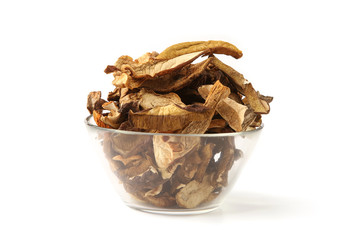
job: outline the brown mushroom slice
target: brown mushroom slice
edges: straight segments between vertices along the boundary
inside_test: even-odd
[[[250,127],[256,128],[261,126],[262,122],[262,116],[259,114],[258,113],[255,119],[249,126]]]
[[[105,68],[104,72],[107,74],[117,71],[118,71],[120,70],[115,67],[116,66],[110,65],[109,65]]]
[[[102,110],[102,103],[103,105],[106,101],[102,99],[101,98],[101,91],[93,91],[88,94],[87,103],[87,108],[90,114],[92,114],[94,110],[96,110],[100,112],[101,114]]]
[[[191,181],[176,194],[176,201],[178,205],[179,206],[185,208],[194,208],[198,206],[209,198],[210,194],[214,191],[215,188],[211,185],[211,175],[207,174],[204,178],[202,182],[199,182],[196,180]]]
[[[198,120],[193,121],[183,129],[181,133],[194,134],[200,134],[205,133],[209,126],[211,122],[211,120],[215,112],[215,110],[219,102],[224,99],[228,97],[230,93],[230,89],[227,87],[221,84],[219,80],[212,86],[212,87],[205,101],[204,106],[211,109],[211,112],[208,114],[206,119],[202,121]]]
[[[166,179],[170,178],[176,169],[177,163],[182,164],[183,161],[176,161],[181,159],[193,150],[195,151],[200,145],[200,137],[175,136],[169,136],[153,135],[153,147],[154,151],[155,159],[158,169],[161,173],[163,178]]]
[[[217,58],[214,55],[213,58],[212,64],[217,68],[226,74],[231,80],[231,81],[237,89],[239,91],[243,90],[244,89],[246,84],[249,83],[248,80],[245,79],[243,75],[231,67],[225,64]]]
[[[256,113],[266,114],[269,112],[270,108],[268,102],[265,101],[260,99],[258,94],[254,89],[252,85],[249,81],[245,79],[243,75],[231,67],[225,64],[215,57],[214,58],[212,62],[215,66],[229,76],[231,81],[238,91],[245,95],[248,103],[254,111]]]
[[[212,119],[208,128],[208,129],[217,128],[222,128],[226,127],[227,123],[224,119]]]
[[[119,100],[121,96],[121,88],[117,88],[117,86],[113,91],[108,93],[108,95],[107,100],[110,101],[119,101]]]
[[[247,83],[249,84],[246,84],[244,89],[243,90],[244,95],[246,96],[243,100],[244,103],[248,103],[254,111],[256,113],[265,114],[269,113],[270,109],[270,107],[269,103],[265,100],[260,99],[258,94],[253,88],[251,83]]]
[[[131,111],[129,113],[129,120],[133,125],[134,127],[147,130],[156,130],[159,132],[173,132],[177,130],[183,129],[186,125],[193,121],[203,121],[207,119],[210,111],[209,109],[205,107],[200,105],[194,106],[188,106],[184,108],[174,104],[161,107],[156,107],[152,109],[140,111],[135,113]]]
[[[109,125],[103,122],[103,120],[102,120],[104,116],[103,117],[102,113],[97,110],[94,110],[93,113],[93,118],[98,127],[109,128],[111,129],[114,128]],[[105,113],[104,115],[106,115]]]
[[[197,150],[188,155],[184,156],[185,160],[184,162],[179,169],[178,173],[177,171],[177,176],[181,183],[185,183],[185,184],[192,180],[195,176],[198,170],[199,165],[204,161],[206,161],[206,159],[202,159],[202,157]]]
[[[147,196],[146,195],[145,200],[154,205],[158,207],[167,208],[172,207],[176,205],[175,197],[172,196],[167,193],[166,193],[155,196]]]
[[[138,82],[137,87],[142,87],[146,88],[151,89],[158,92],[172,92],[177,91],[193,83],[205,71],[210,62],[211,62],[212,58],[209,58],[199,63],[188,65],[177,71],[167,75],[156,78],[150,79],[146,81]]]
[[[213,185],[218,187],[221,186],[227,186],[228,182],[228,172],[232,166],[234,161],[235,151],[234,138],[232,137],[227,137],[223,143],[223,148],[219,159],[216,163],[215,173],[213,179]]]
[[[255,120],[256,116],[251,109],[246,106],[239,103],[234,100],[228,97],[219,102],[216,108],[216,110],[228,123],[231,128],[238,132],[239,132],[247,128],[251,123],[251,122]],[[206,98],[210,89],[212,85],[204,85],[198,88],[200,95],[204,98]]]
[[[163,188],[163,184],[160,184],[160,185],[156,187],[153,189],[152,189],[145,193],[144,197],[146,198],[147,197],[153,197],[161,193],[161,192]]]
[[[111,137],[111,142],[113,150],[125,158],[129,157],[133,155],[136,155],[140,153],[151,144],[151,140],[152,140],[151,136],[143,135],[124,134],[122,133],[113,133]]]
[[[200,151],[200,157],[202,160],[200,163],[196,173],[194,177],[194,179],[198,181],[198,182],[202,182],[203,179],[205,175],[207,167],[210,161],[213,156],[213,150],[215,146],[215,144],[213,143],[207,143]]]
[[[209,41],[201,41],[185,42],[176,44],[169,47],[159,54],[155,59],[171,59],[181,55],[190,53],[195,52],[208,50],[210,55],[210,53],[220,54],[224,54],[232,56],[237,59],[242,56],[242,52],[237,48],[233,45],[227,42],[221,41],[215,41],[211,40]]]

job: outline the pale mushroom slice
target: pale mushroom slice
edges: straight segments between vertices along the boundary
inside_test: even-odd
[[[232,129],[238,132],[243,131],[255,120],[256,114],[250,109],[246,106],[239,103],[234,100],[227,97],[219,102],[216,108],[216,110],[227,122]],[[204,85],[200,87],[199,86],[198,90],[200,94],[205,99],[208,95],[212,86],[213,85]]]
[[[118,107],[114,101],[110,101],[103,104],[102,107],[106,110],[111,111],[106,115],[101,116],[101,121],[115,129],[119,128],[119,127],[121,123],[119,108]]]
[[[140,95],[140,103],[139,103],[143,110],[144,109],[151,109],[157,107],[162,107],[174,104],[181,107],[186,107],[186,105],[182,102],[180,98],[177,94],[172,92],[167,94],[158,94],[151,90],[145,89],[141,89],[138,95]]]
[[[258,94],[254,89],[252,85],[249,81],[245,79],[243,75],[231,67],[225,64],[215,57],[213,57],[213,59],[212,63],[219,69],[229,76],[229,78],[238,91],[244,95],[245,95],[248,100],[248,102],[251,107],[254,111],[256,113],[266,114],[270,111],[270,107],[267,101],[263,100],[260,99]]]
[[[202,182],[199,182],[196,180],[191,181],[176,194],[176,201],[178,205],[179,206],[185,208],[194,208],[198,206],[202,203],[207,200],[215,188],[211,185],[211,181],[212,175],[207,174],[204,178]]]
[[[184,163],[181,160],[184,156],[193,151],[195,151],[199,148],[201,139],[199,137],[177,136],[171,136],[153,135],[153,143],[155,159],[158,169],[161,173],[163,178],[167,179],[171,177],[176,169],[176,165]]]
[[[212,87],[205,101],[204,106],[211,109],[210,114],[208,114],[206,119],[201,121],[199,120],[195,120],[193,121],[182,130],[181,133],[192,134],[201,134],[205,133],[209,126],[213,117],[216,108],[219,102],[224,99],[228,97],[230,93],[230,89],[227,87],[221,84],[219,80],[218,80]]]

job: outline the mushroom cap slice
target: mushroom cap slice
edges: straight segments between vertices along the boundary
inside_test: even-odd
[[[170,74],[163,76],[147,80],[148,81],[137,81],[137,87],[142,87],[146,88],[151,89],[158,92],[168,92],[177,91],[185,87],[198,80],[197,78],[202,75],[212,61],[212,57],[211,57],[201,62],[185,66],[181,69]],[[134,85],[132,82],[131,84],[133,87]]]
[[[181,207],[188,208],[194,208],[201,204],[202,202],[206,201],[215,188],[211,185],[211,181],[212,175],[206,174],[202,182],[200,182],[196,180],[191,181],[176,194],[176,200],[177,204]]]
[[[210,55],[211,53],[219,54],[224,54],[232,56],[237,59],[242,56],[242,52],[236,47],[232,44],[222,41],[215,41],[212,40],[208,41],[201,41],[185,42],[176,44],[169,47],[159,54],[155,59],[169,59],[186,54],[194,52],[203,51],[208,51]]]
[[[181,107],[185,107],[186,105],[182,102],[180,98],[177,94],[172,92],[167,94],[158,94],[151,90],[143,89],[142,88],[138,94],[141,95],[140,102],[140,106],[144,109],[149,109],[157,107],[162,107],[174,104]]]
[[[100,112],[101,114],[102,110],[102,104],[106,102],[105,100],[101,99],[101,91],[93,91],[88,94],[87,103],[87,108],[90,114],[92,114],[94,110],[96,110]]]
[[[209,114],[210,112],[209,108],[205,107],[201,105],[195,105],[191,106],[183,107],[173,104],[165,106],[157,107],[147,110],[140,111],[135,113],[129,110],[129,120],[133,125],[134,127],[147,130],[156,130],[159,132],[173,132],[177,130],[180,130],[187,126],[190,122],[195,121],[203,121],[209,118]]]
[[[161,172],[164,179],[170,178],[176,169],[177,168],[172,166],[175,165],[177,160],[183,157],[189,153],[193,150],[195,150],[199,147],[200,143],[200,137],[175,136],[168,136],[154,135],[153,138],[153,144],[154,150],[155,160],[160,172]]]

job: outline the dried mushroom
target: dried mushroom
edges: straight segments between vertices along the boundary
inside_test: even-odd
[[[242,52],[232,44],[221,41],[198,41],[181,43],[170,46],[160,53],[148,52],[136,59],[126,55],[119,57],[114,65],[108,65],[104,72],[113,75],[112,83],[116,89],[108,93],[107,101],[102,99],[100,91],[90,92],[87,101],[87,108],[99,127],[140,132],[136,134],[121,131],[117,132],[109,131],[101,136],[103,149],[111,170],[119,180],[126,191],[136,199],[161,208],[194,208],[216,199],[228,185],[229,172],[233,167],[235,161],[243,157],[242,151],[236,148],[233,136],[210,137],[217,133],[227,133],[254,130],[262,125],[262,114],[269,114],[272,97],[261,95],[243,75],[219,60],[213,54],[225,54],[237,59],[242,57]],[[201,136],[185,134],[205,134]],[[213,133],[207,138],[206,133]]]
[[[202,121],[200,120],[194,120],[181,131],[181,133],[194,134],[200,134],[205,133],[209,126],[211,122],[211,120],[215,112],[215,110],[219,102],[229,96],[230,92],[229,88],[221,84],[218,80],[212,87],[205,101],[204,106],[211,109],[210,113],[208,114],[207,118]]]
[[[190,152],[194,150],[197,150],[200,144],[200,137],[173,136],[169,136],[155,135],[153,138],[153,143],[155,159],[157,165],[159,170],[162,174],[163,178],[167,179],[171,177],[179,163],[182,164],[183,157]]]
[[[211,194],[214,190],[215,189],[213,185],[211,185],[211,175],[206,175],[201,183],[196,180],[194,180],[189,183],[176,194],[176,200],[177,204],[181,207],[188,208],[194,208],[196,207],[208,199]]]
[[[208,50],[210,54],[216,53],[217,54],[224,54],[233,56],[235,58],[239,58],[242,56],[242,52],[232,44],[222,41],[195,41],[193,42],[185,42],[173,45],[169,47],[159,54],[156,58],[159,59],[169,59],[189,53]]]
[[[101,98],[101,92],[99,91],[93,91],[95,92],[90,92],[88,96],[87,103],[87,108],[91,115],[95,110],[96,110],[100,112],[102,111],[102,103],[103,105],[106,101],[102,99]]]
[[[246,106],[237,102],[231,98],[227,97],[218,103],[216,110],[227,122],[232,129],[238,132],[244,130],[255,120],[256,116],[253,111]],[[204,85],[198,88],[200,95],[205,99],[208,95],[212,86],[213,85]]]
[[[129,113],[129,120],[136,128],[148,130],[155,130],[159,132],[174,132],[183,128],[190,123],[194,121],[202,121],[209,118],[210,113],[209,109],[203,106],[198,105],[190,106],[184,108],[174,104],[170,104],[172,105],[163,106],[141,111],[135,113],[131,111]]]

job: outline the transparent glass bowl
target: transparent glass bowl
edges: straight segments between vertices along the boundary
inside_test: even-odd
[[[126,205],[137,210],[155,213],[170,214],[198,214],[212,211],[219,207],[236,182],[244,165],[249,158],[264,125],[254,130],[245,132],[218,134],[170,134],[134,132],[103,128],[97,126],[90,114],[85,121],[89,134],[112,181],[115,188]]]

